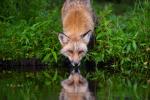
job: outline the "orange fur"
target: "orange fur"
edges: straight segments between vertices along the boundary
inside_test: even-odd
[[[95,25],[94,22],[93,14],[90,2],[90,0],[66,0],[62,8],[62,17],[63,31],[63,35],[61,32],[58,37],[59,37],[60,42],[62,46],[61,52],[64,56],[68,57],[73,66],[80,65],[80,62],[87,52],[88,50],[87,46],[90,40],[92,33],[93,35],[94,25]],[[88,34],[85,34],[86,33]]]
[[[76,0],[73,1],[76,3],[70,4],[65,3],[62,9],[62,17],[63,29],[64,33],[72,39],[79,39],[81,35],[88,31],[88,30],[92,30],[93,32],[94,26],[93,15],[90,5],[88,8],[87,4],[83,3],[80,4],[79,2],[78,4]],[[78,1],[82,2],[84,1],[80,0]]]

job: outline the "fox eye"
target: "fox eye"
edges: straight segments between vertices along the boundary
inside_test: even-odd
[[[78,52],[80,54],[84,52],[85,51],[81,50]]]
[[[73,50],[68,50],[68,52],[72,54],[73,52]]]

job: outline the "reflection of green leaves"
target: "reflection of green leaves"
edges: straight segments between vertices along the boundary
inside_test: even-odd
[[[45,85],[50,86],[51,85],[51,81],[49,80],[45,80]]]
[[[56,70],[54,75],[52,79],[53,82],[57,80],[58,75],[57,70]]]
[[[50,76],[47,72],[43,72],[44,76],[48,78],[50,78]]]
[[[47,85],[54,84],[52,83],[57,83],[57,80],[59,80],[60,76],[58,76],[58,73],[56,69],[54,72],[53,70],[53,74],[46,71],[43,72],[43,74],[45,78],[44,80],[42,79],[45,83]]]
[[[133,86],[133,90],[135,95],[138,100],[139,98],[137,97],[139,97],[137,93],[137,84],[136,82]]]

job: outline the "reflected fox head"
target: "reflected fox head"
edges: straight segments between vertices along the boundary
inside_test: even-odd
[[[62,54],[67,57],[68,57],[68,58],[73,66],[79,66],[82,59],[84,57],[88,50],[87,46],[90,40],[92,33],[93,32],[89,31],[79,37],[77,38],[71,38],[68,36],[62,33],[59,34],[59,38],[58,36],[60,42],[62,46],[61,53]]]
[[[80,73],[74,71],[70,74],[69,78],[61,82],[62,87],[64,88],[66,92],[71,93],[83,93],[87,91],[88,89],[88,83],[86,79],[82,77]]]
[[[60,99],[58,100],[96,100],[93,98],[95,97],[91,95],[91,93],[88,88],[88,84],[87,80],[83,77],[82,76],[79,72],[77,72],[73,71],[70,75],[69,78],[61,82],[62,88],[62,90],[59,97]]]

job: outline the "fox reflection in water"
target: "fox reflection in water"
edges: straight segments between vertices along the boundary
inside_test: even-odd
[[[59,98],[59,100],[95,100],[94,96],[92,96],[92,95],[88,88],[88,83],[86,79],[81,75],[79,71],[77,71],[73,70],[68,79],[65,80],[61,82],[62,88]]]

